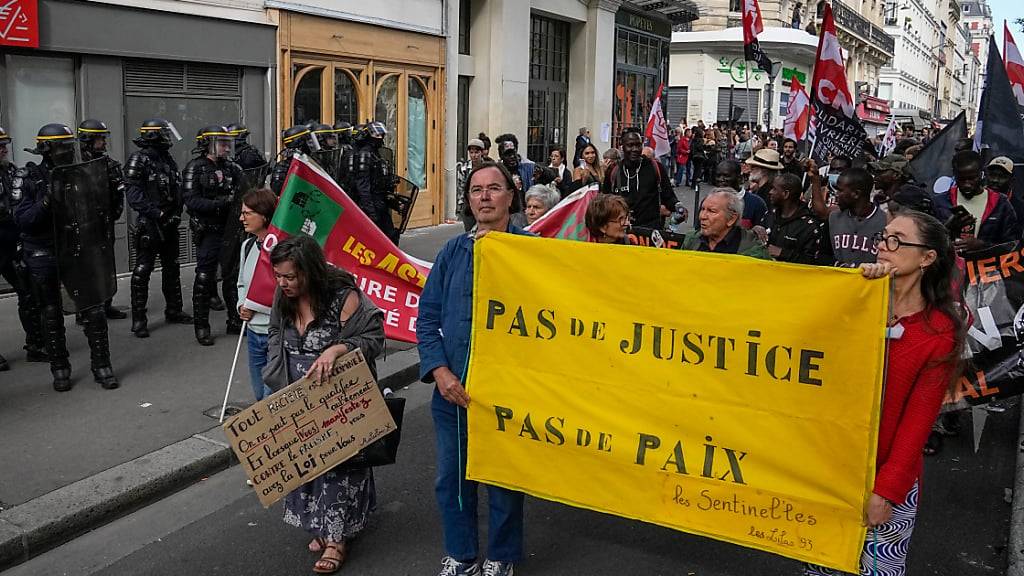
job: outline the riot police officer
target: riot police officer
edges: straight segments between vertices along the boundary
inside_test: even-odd
[[[168,150],[181,138],[172,124],[164,119],[149,119],[140,128],[140,136],[132,141],[139,149],[128,158],[125,171],[127,185],[126,192],[128,203],[136,214],[133,236],[136,253],[136,264],[132,272],[131,287],[132,331],[137,338],[149,337],[147,310],[150,277],[158,255],[162,266],[161,285],[165,303],[164,317],[167,323],[192,324],[193,318],[184,312],[180,281],[179,244],[182,204],[178,166]]]
[[[0,274],[16,292],[19,319],[25,332],[25,340],[26,360],[30,362],[47,361],[39,306],[33,296],[22,259],[18,228],[14,218],[15,201],[12,197],[17,170],[15,165],[9,159],[11,139],[4,129],[0,126]],[[8,362],[0,355],[0,371],[10,370]]]
[[[245,125],[238,123],[228,124],[226,128],[235,138],[235,151],[233,159],[243,170],[248,170],[264,166],[267,162],[262,153],[254,146],[247,141],[250,133],[248,129]],[[254,187],[260,187],[262,182],[254,184]]]
[[[114,243],[115,223],[123,214],[126,188],[121,164],[108,155],[107,147],[110,131],[102,121],[91,119],[87,119],[78,126],[78,138],[81,145],[82,158],[87,161],[103,157],[107,170],[107,180],[109,188],[111,212],[107,223],[111,247]],[[126,314],[112,306],[112,302],[108,300],[105,304],[105,314],[108,319],[123,319],[128,318]]]
[[[354,133],[353,147],[342,161],[343,187],[349,195],[353,197],[364,212],[393,243],[398,244],[399,235],[393,224],[390,207],[387,200],[388,194],[394,190],[395,184],[394,168],[391,162],[384,158],[381,152],[386,131],[385,126],[379,122],[373,122],[359,127]]]
[[[234,138],[224,126],[212,125],[199,130],[196,137],[195,157],[186,166],[183,173],[184,201],[188,209],[197,257],[193,299],[194,328],[197,341],[204,346],[214,345],[209,322],[210,300],[216,292],[216,275],[226,223],[231,204],[239,193],[244,183],[244,176],[240,167],[232,161]],[[229,291],[237,291],[236,285],[224,283],[225,301]]]
[[[319,142],[307,125],[296,125],[282,131],[282,142],[284,147],[271,173],[270,186],[276,196],[280,196],[285,179],[293,157],[296,153],[300,152],[308,156],[312,155],[314,151],[319,149]]]
[[[235,138],[235,149],[234,160],[242,169],[245,176],[245,186],[234,199],[228,213],[222,242],[220,267],[224,285],[224,298],[227,315],[227,333],[232,334],[239,334],[242,324],[237,309],[237,289],[227,289],[228,286],[236,286],[239,272],[240,256],[240,246],[246,235],[239,219],[241,208],[241,196],[246,190],[262,187],[270,165],[259,150],[248,142],[249,131],[245,125],[234,123],[225,127]]]
[[[106,318],[102,304],[113,290],[114,276],[112,250],[93,250],[106,241],[106,231],[100,224],[97,236],[83,237],[89,229],[96,231],[96,227],[84,225],[75,219],[75,210],[92,211],[101,220],[107,217],[99,206],[106,190],[90,190],[90,183],[83,180],[73,186],[57,173],[72,165],[77,165],[77,145],[74,132],[66,125],[54,123],[43,126],[36,137],[36,148],[25,150],[43,157],[42,164],[29,163],[16,174],[20,180],[14,188],[15,218],[21,233],[25,263],[42,309],[43,324],[55,391],[69,391],[72,386],[63,314],[61,285],[73,295],[89,294],[93,298],[74,302],[84,320],[84,330],[91,352],[91,364],[94,380],[106,389],[117,388],[119,384],[111,368]],[[66,194],[91,194],[86,202],[66,202]],[[93,177],[105,180],[106,173],[102,166]],[[96,290],[87,282],[95,282],[109,288]],[[88,254],[99,254],[99,259],[89,259]]]
[[[339,147],[343,150],[343,154],[351,148],[352,143],[353,127],[350,123],[343,121],[336,123],[333,128],[336,134],[337,134]]]

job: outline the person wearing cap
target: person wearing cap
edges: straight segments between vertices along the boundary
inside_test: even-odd
[[[743,163],[750,168],[746,190],[755,193],[766,203],[775,177],[780,173],[783,168],[778,151],[767,148],[761,148]]]
[[[519,206],[525,206],[525,192],[533,185],[534,163],[528,159],[523,159],[518,152],[518,138],[513,134],[507,133],[498,136],[494,141],[497,145],[500,162],[506,167],[513,176],[516,184]]]
[[[9,155],[12,140],[4,129],[0,126],[0,274],[16,292],[19,319],[25,333],[26,362],[42,362],[47,360],[39,305],[32,292],[27,272],[22,261],[18,227],[14,218],[15,201],[13,194],[17,168],[10,160]],[[6,371],[10,368],[6,359],[0,356],[0,371]]]
[[[903,154],[892,153],[879,160],[868,164],[874,175],[875,196],[874,201],[877,205],[887,206],[891,213],[894,204],[903,207],[933,215],[931,196],[922,188],[914,184],[906,167],[909,163]]]
[[[715,186],[722,188],[730,188],[736,193],[743,203],[743,209],[740,224],[745,230],[763,226],[768,209],[764,201],[755,194],[749,194],[747,190],[741,186],[740,164],[732,160],[726,160],[719,163],[715,169]]]
[[[662,229],[665,217],[672,213],[678,200],[673,189],[669,176],[660,163],[643,155],[643,137],[637,128],[626,128],[620,137],[623,159],[606,171],[603,191],[624,197],[631,210],[632,221],[635,226],[657,229]]]
[[[956,249],[961,252],[979,250],[991,245],[1015,242],[1021,238],[1021,225],[1014,210],[1007,197],[993,189],[986,189],[982,182],[982,162],[979,154],[971,150],[956,152],[953,159],[955,181],[947,191],[934,197],[935,216],[947,225],[953,238]],[[957,217],[954,207],[963,206],[967,213]]]
[[[1013,190],[1013,177],[1014,161],[1005,155],[991,159],[985,171],[985,180],[988,187],[1006,196],[1023,226],[1024,226],[1024,199]]]
[[[469,139],[467,146],[467,155],[466,159],[458,163],[456,169],[456,191],[462,191],[465,186],[467,176],[471,170],[479,165],[483,161],[485,145],[481,139],[477,138]],[[456,215],[460,217],[467,232],[475,225],[475,220],[467,205],[463,200],[463,196],[459,194]]]

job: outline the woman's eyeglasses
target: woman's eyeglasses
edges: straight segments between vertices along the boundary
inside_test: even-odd
[[[877,248],[884,245],[886,250],[892,252],[897,251],[902,246],[916,247],[926,249],[931,249],[930,246],[918,243],[914,243],[902,240],[897,235],[885,235],[881,233],[876,233],[872,238],[873,245]]]

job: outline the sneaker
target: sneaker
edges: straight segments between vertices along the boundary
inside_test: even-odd
[[[510,562],[505,562],[486,560],[482,566],[482,576],[513,576],[513,571],[514,565]]]
[[[450,556],[445,556],[442,560],[442,569],[438,576],[480,576],[480,567],[474,562],[460,562]]]

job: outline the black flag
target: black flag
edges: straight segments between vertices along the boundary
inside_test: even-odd
[[[953,178],[952,160],[957,142],[967,136],[967,129],[965,112],[961,112],[954,120],[947,125],[926,144],[922,150],[910,161],[908,169],[916,181],[927,190],[938,193],[947,192],[949,185],[941,186],[942,190],[934,190],[935,182],[943,177]]]
[[[996,44],[994,36],[990,36],[985,86],[982,95],[975,135],[974,148],[981,153],[986,164],[994,157],[1005,156],[1013,160],[1015,166],[1024,167],[1024,124],[1016,110],[1017,103]],[[1024,169],[1014,169],[1014,190],[1019,191],[1024,190]]]

